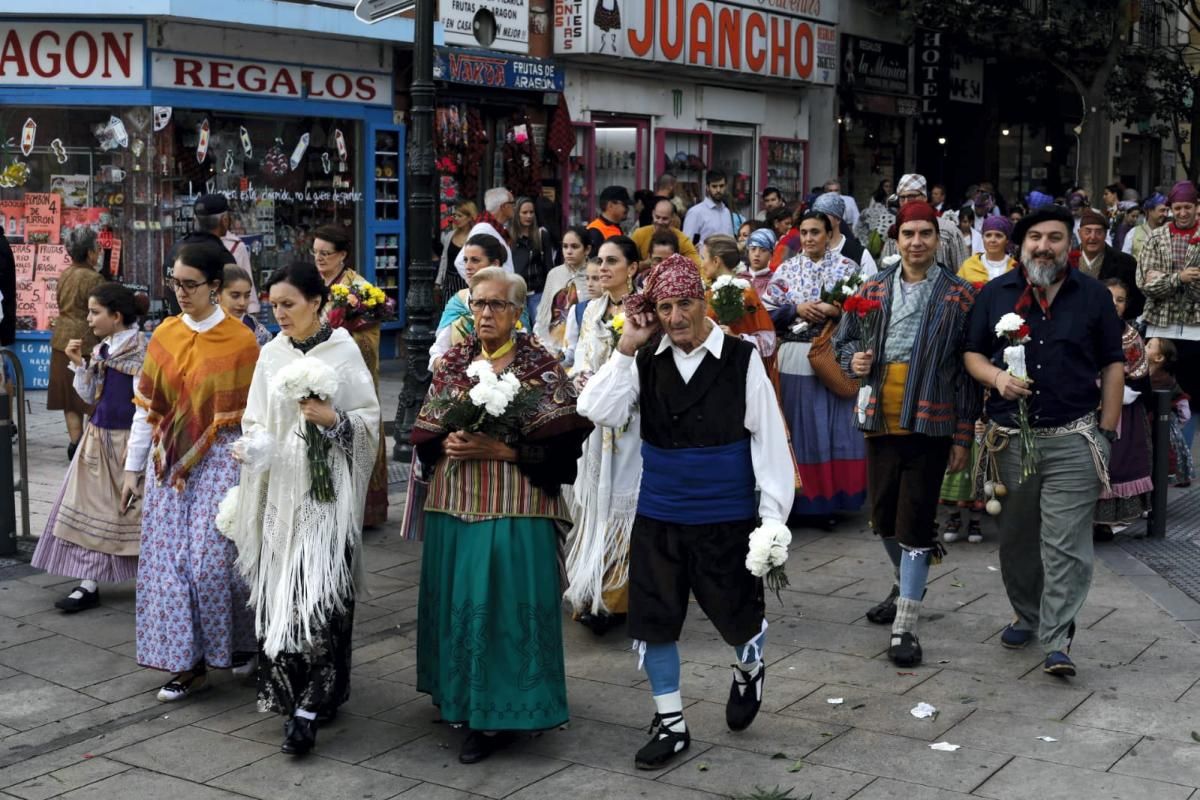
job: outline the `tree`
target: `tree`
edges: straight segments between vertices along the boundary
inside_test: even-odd
[[[1044,71],[1043,80],[1054,83],[1065,83],[1080,100],[1075,131],[1079,138],[1080,183],[1094,190],[1108,182],[1107,143],[1109,105],[1106,92],[1110,78],[1129,47],[1132,25],[1139,5],[1138,0],[1016,0],[1000,3],[989,0],[875,0],[877,11],[890,7],[914,26],[946,31],[960,51],[1033,66]],[[1053,75],[1060,80],[1048,81]]]

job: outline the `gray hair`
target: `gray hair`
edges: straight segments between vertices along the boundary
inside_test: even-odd
[[[193,218],[193,225],[196,230],[207,232],[212,232],[219,228],[225,215],[225,212],[219,214],[203,215],[196,214]]]
[[[96,231],[89,227],[77,227],[66,231],[65,242],[68,253],[73,262],[79,264],[86,263],[90,254],[98,248]]]
[[[509,202],[512,196],[508,189],[501,187],[495,187],[486,191],[484,197],[484,205],[486,210],[490,213],[495,214],[505,203]]]
[[[493,282],[505,285],[509,301],[519,308],[524,308],[528,291],[526,283],[523,277],[514,273],[509,273],[503,267],[492,266],[481,269],[469,279],[469,287],[472,291],[479,285],[486,282]]]
[[[670,173],[664,173],[658,177],[655,185],[655,189],[658,190],[673,189],[677,183],[677,179],[675,175]]]

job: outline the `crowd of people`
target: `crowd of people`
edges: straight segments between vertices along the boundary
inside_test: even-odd
[[[765,696],[766,586],[778,587],[793,525],[834,529],[841,516],[865,508],[894,574],[866,619],[888,629],[887,658],[903,669],[923,663],[919,624],[931,566],[950,556],[946,544],[984,540],[983,512],[993,517],[1013,620],[1000,636],[1004,648],[1040,647],[1046,674],[1069,678],[1076,618],[1090,587],[1093,545],[1144,515],[1152,487],[1146,401],[1152,388],[1173,392],[1172,481],[1191,482],[1189,396],[1200,387],[1200,239],[1195,186],[1184,181],[1131,206],[1122,187],[1106,187],[1104,209],[1093,209],[1082,191],[1058,199],[1038,191],[1011,207],[984,181],[957,210],[916,172],[882,184],[862,209],[834,180],[800,201],[768,186],[759,219],[744,220],[725,203],[726,175],[710,170],[703,201],[680,210],[666,174],[651,193],[606,187],[590,224],[563,229],[538,217],[536,202],[493,187],[482,205],[460,204],[443,239],[436,287],[442,308],[430,357],[432,383],[413,429],[414,453],[402,534],[423,541],[418,610],[417,682],[447,722],[467,729],[458,758],[474,764],[530,732],[552,729],[568,721],[562,611],[598,636],[625,628],[650,685],[654,724],[634,764],[656,770],[689,748],[677,644],[692,595],[734,654],[725,724],[735,732],[751,725]],[[82,582],[58,606],[72,613],[99,603],[98,583],[137,578],[138,663],[171,673],[158,698],[172,702],[204,688],[209,667],[256,675],[260,707],[285,716],[283,752],[305,754],[348,695],[355,596],[363,589],[362,531],[387,514],[378,381],[378,328],[349,331],[328,322],[330,288],[355,283],[345,230],[314,231],[312,259],[277,270],[264,285],[281,332],[272,338],[247,311],[254,283],[211,242],[187,243],[175,253],[171,285],[181,313],[144,335],[135,298],[116,284],[66,280],[63,314],[76,313],[56,368],[71,384],[51,396],[78,410],[77,450],[34,563]],[[96,246],[80,240],[70,250],[84,271]],[[315,382],[297,393],[286,387],[301,371]]]

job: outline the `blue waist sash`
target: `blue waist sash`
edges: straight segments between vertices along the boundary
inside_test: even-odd
[[[748,438],[729,445],[700,448],[664,449],[642,442],[642,477],[637,514],[659,521],[687,525],[718,524],[753,519],[757,513],[755,503],[755,480]]]

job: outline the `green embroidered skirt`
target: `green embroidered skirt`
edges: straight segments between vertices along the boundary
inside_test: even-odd
[[[418,690],[430,695],[446,722],[463,723],[475,730],[543,730],[568,722],[556,529],[548,518],[509,518],[469,523],[443,513],[426,512],[418,617]]]

